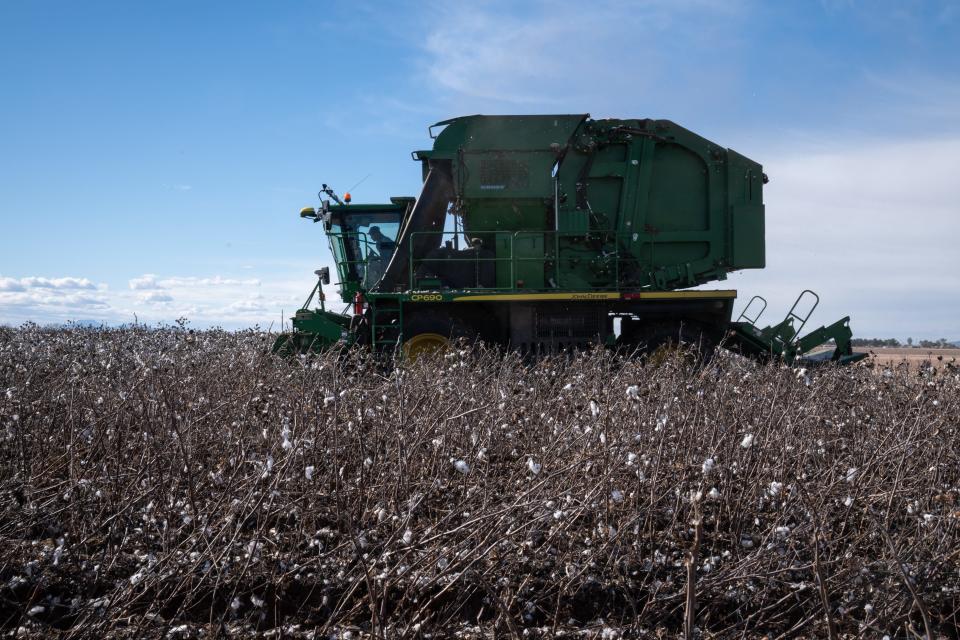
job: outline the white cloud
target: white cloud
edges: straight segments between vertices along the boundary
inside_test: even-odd
[[[157,281],[157,285],[162,288],[185,287],[220,287],[243,286],[259,286],[261,283],[259,279],[250,278],[246,279],[238,279],[224,278],[220,276],[214,276],[212,277],[171,277],[162,279]]]
[[[0,277],[0,291],[26,291],[34,289],[55,290],[93,290],[98,288],[96,284],[86,278],[64,277],[57,278],[35,277],[14,278],[8,277]]]
[[[162,291],[150,291],[140,295],[139,300],[146,303],[158,304],[172,302],[174,298],[170,295]]]
[[[68,277],[53,278],[33,276],[19,278],[9,277],[0,277],[0,321],[15,324],[29,320],[44,322],[57,322],[73,319],[102,319],[111,311],[107,284],[98,284],[86,278]]]
[[[156,280],[156,276],[153,274],[145,274],[142,276],[135,278],[129,280],[129,288],[133,290],[145,290],[158,289],[160,287]]]
[[[25,289],[24,285],[17,279],[8,277],[0,277],[0,291],[24,291]]]
[[[253,298],[232,303],[229,308],[234,311],[245,313],[262,313],[268,311],[267,307],[263,303],[262,299],[258,298]]]

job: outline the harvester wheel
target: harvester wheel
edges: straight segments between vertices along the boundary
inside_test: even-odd
[[[402,347],[402,353],[405,360],[414,361],[422,356],[434,353],[441,353],[449,349],[453,342],[459,339],[471,340],[476,338],[475,333],[454,318],[446,314],[434,312],[415,316],[408,321],[404,329],[404,341]]]

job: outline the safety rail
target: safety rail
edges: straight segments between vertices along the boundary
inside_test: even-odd
[[[736,321],[738,322],[745,320],[750,324],[754,326],[767,308],[767,303],[766,299],[758,295],[754,295],[741,312]],[[760,310],[752,317],[747,315],[753,304],[758,301],[762,303]]]
[[[430,237],[437,238],[436,249],[426,256],[410,254],[408,264],[411,288],[431,288],[443,280],[437,272],[453,266],[454,278],[445,286],[465,290],[475,289],[505,291],[529,289],[591,289],[617,291],[623,288],[636,289],[636,281],[625,281],[625,265],[630,264],[634,277],[640,266],[640,255],[646,264],[654,264],[655,235],[623,232],[503,231],[502,230],[471,231],[468,236],[463,231],[413,232],[410,241],[412,246],[417,246],[416,238]],[[582,278],[575,282],[569,282],[569,270],[560,268],[564,261],[578,262],[589,259],[595,279],[609,283],[605,286],[584,285]],[[649,284],[657,284],[656,270],[648,270]],[[474,269],[472,278],[461,269],[472,265]],[[592,250],[584,251],[582,246],[594,244]],[[537,283],[527,282],[527,275],[532,275]],[[597,247],[608,251],[598,254]],[[462,271],[456,273],[458,264]],[[484,266],[489,271],[482,273]]]

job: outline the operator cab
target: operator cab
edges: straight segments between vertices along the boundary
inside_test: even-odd
[[[324,220],[332,254],[336,263],[341,283],[341,292],[347,300],[359,290],[369,290],[381,279],[396,250],[396,241],[404,215],[413,199],[395,198],[393,204],[375,205],[329,205],[328,214]]]

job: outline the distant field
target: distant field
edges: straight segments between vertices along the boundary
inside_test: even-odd
[[[875,363],[886,366],[899,364],[905,361],[913,367],[919,366],[922,362],[929,361],[937,367],[947,362],[960,367],[960,349],[895,348],[855,347],[855,351],[862,352],[866,351],[872,354],[870,359]]]
[[[679,353],[655,363],[620,359],[605,351],[531,362],[480,349],[389,367],[357,353],[285,360],[269,355],[270,334],[249,332],[74,328],[57,331],[28,326],[0,333],[0,635],[21,638],[435,638],[679,638],[779,638],[956,637],[960,608],[960,372],[938,369],[858,366],[802,370],[720,354],[706,367],[694,367]]]

